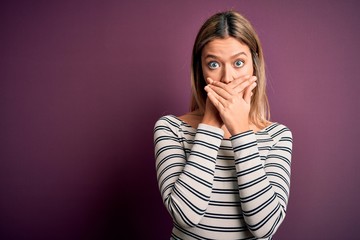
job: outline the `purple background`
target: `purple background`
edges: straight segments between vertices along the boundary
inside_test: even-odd
[[[276,235],[276,239],[356,239],[360,225],[359,158],[356,151],[359,147],[359,80],[360,6],[357,1],[128,1],[1,1],[0,10],[0,60],[0,137],[0,239],[126,239],[169,239],[171,222],[162,202],[157,186],[153,151],[152,132],[155,121],[164,114],[182,115],[188,109],[190,93],[189,69],[192,46],[197,32],[204,20],[217,11],[233,8],[244,14],[256,28],[264,47],[269,85],[268,90],[273,120],[287,125],[293,131],[294,141],[291,194],[286,218]]]

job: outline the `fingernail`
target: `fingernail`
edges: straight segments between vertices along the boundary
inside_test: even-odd
[[[214,81],[212,79],[208,77],[207,80],[210,84]]]
[[[256,81],[257,79],[256,75],[255,77],[254,75],[252,78],[253,81]]]

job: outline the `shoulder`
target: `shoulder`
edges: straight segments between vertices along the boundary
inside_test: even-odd
[[[178,137],[187,135],[192,136],[195,134],[197,127],[197,122],[195,121],[186,122],[192,118],[187,118],[188,114],[179,117],[172,115],[166,115],[159,118],[156,122],[154,127],[154,131],[155,135],[164,134],[168,134],[178,136]]]
[[[156,122],[153,131],[154,136],[154,140],[156,143],[159,139],[163,139],[166,138],[166,139],[170,138],[176,140],[179,136],[179,131],[181,123],[181,121],[174,116],[172,115],[167,115],[160,117]]]
[[[276,122],[274,122],[272,123],[264,129],[271,137],[272,138],[277,142],[281,139],[286,138],[291,141],[292,141],[293,136],[291,131],[288,127],[283,124]]]
[[[160,128],[168,128],[173,130],[178,129],[179,129],[182,123],[182,121],[177,117],[173,115],[165,115],[161,117],[155,122],[154,130],[156,130]]]
[[[202,115],[199,110],[194,110],[196,111],[189,112],[181,116],[177,117],[183,124],[193,128],[193,129],[197,129],[198,126],[201,122],[203,117],[203,113]]]

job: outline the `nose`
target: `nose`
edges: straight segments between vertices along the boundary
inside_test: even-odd
[[[234,80],[235,76],[235,70],[231,67],[233,66],[225,65],[224,69],[223,67],[222,77],[221,81],[224,83],[228,84],[229,83]]]

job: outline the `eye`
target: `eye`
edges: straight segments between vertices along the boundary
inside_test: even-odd
[[[208,63],[208,67],[211,69],[217,69],[220,65],[218,62],[212,61]]]
[[[239,68],[243,66],[244,65],[244,61],[240,60],[238,60],[234,62],[235,67]]]

